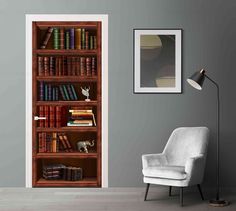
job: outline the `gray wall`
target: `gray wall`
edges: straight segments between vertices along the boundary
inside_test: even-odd
[[[236,70],[235,66],[236,56],[236,2],[232,0],[223,1],[219,0],[128,0],[124,1],[120,0],[79,0],[75,1],[61,0],[24,0],[20,1],[6,0],[0,0],[0,24],[1,28],[0,43],[0,97],[1,101],[0,114],[0,162],[0,186],[25,186],[25,14],[33,14],[37,13],[80,14],[99,13],[109,14],[109,186],[142,186],[141,167],[141,154],[161,152],[170,134],[174,128],[181,126],[190,126],[207,125],[211,131],[211,136],[205,181],[206,186],[214,186],[215,170],[215,146],[216,106],[215,89],[210,83],[206,83],[202,93],[189,87],[185,82],[186,77],[190,75],[196,70],[202,67],[206,68],[210,76],[219,82],[221,89],[222,114],[221,155],[222,182],[224,186],[236,186],[236,170],[232,165],[236,157],[236,134],[235,129],[236,121],[235,108],[236,104],[235,85]],[[133,44],[132,29],[141,27],[152,28],[183,28],[183,94],[133,94],[133,71],[132,62]]]

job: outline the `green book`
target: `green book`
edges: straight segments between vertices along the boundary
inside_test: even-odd
[[[83,27],[81,30],[81,38],[82,48],[80,49],[85,49],[85,30]]]
[[[65,34],[65,49],[70,49],[70,33],[68,29]]]
[[[93,44],[93,36],[90,36],[90,48],[91,50],[94,49]]]
[[[67,90],[66,85],[62,85],[63,87],[64,92],[67,100],[70,100],[69,94]]]
[[[71,87],[72,92],[75,100],[78,100],[78,97],[76,93],[75,89],[73,85],[70,85]]]
[[[58,28],[54,28],[53,30],[54,40],[54,49],[59,49],[59,29]]]
[[[45,101],[49,100],[48,99],[48,85],[46,83],[44,87],[45,87],[44,94],[45,92]]]

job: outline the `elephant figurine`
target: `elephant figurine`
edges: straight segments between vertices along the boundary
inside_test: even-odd
[[[87,140],[85,141],[78,141],[77,143],[77,147],[79,151],[79,152],[83,152],[88,153],[88,147],[93,147],[94,145],[94,140],[91,141]]]

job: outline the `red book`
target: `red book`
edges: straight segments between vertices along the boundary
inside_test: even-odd
[[[50,106],[49,108],[50,112],[50,120],[49,123],[50,121],[49,125],[51,129],[52,127],[53,129],[55,120],[54,114],[55,116],[55,110],[54,112],[55,108],[54,106]]]
[[[61,108],[63,107],[59,106],[56,106],[56,125],[57,129],[59,127],[61,127]]]
[[[85,63],[85,57],[80,57],[80,76],[85,76],[85,67],[86,63],[85,65],[86,61]]]
[[[46,152],[46,133],[42,133],[42,152]]]
[[[68,152],[69,150],[65,141],[62,134],[58,134],[59,139],[61,143],[62,147],[64,151]]]
[[[71,65],[72,67],[71,62],[71,57],[68,56],[67,59],[67,75],[70,76],[72,75],[72,68]]]
[[[73,76],[75,76],[77,71],[76,70],[76,57],[72,57],[71,60],[72,66],[71,64],[72,68],[71,72]]]
[[[45,76],[49,76],[49,58],[48,57],[44,57],[44,68]]]
[[[86,74],[87,76],[91,76],[92,75],[91,66],[91,59],[92,58],[88,57],[86,59]]]
[[[55,60],[55,75],[58,76],[59,74],[59,57],[56,57]]]
[[[92,57],[91,62],[91,64],[92,76],[96,76],[96,61],[95,57]]]
[[[76,75],[79,76],[80,74],[80,57],[77,57],[76,60]]]
[[[46,118],[45,122],[45,126],[46,128],[49,127],[49,106],[44,106],[44,115]]]
[[[62,59],[62,75],[65,76],[67,75],[67,61],[66,57],[63,56]]]
[[[59,60],[58,63],[58,74],[60,77],[63,73],[62,68],[63,70],[62,63],[62,57],[59,57],[58,60]]]
[[[64,133],[63,138],[67,146],[69,152],[72,152],[73,151],[72,148],[71,144],[66,135]]]
[[[42,147],[43,143],[42,145],[42,139],[43,141],[42,137],[42,133],[39,133],[38,136],[38,151],[39,153],[43,152]]]
[[[43,76],[44,74],[44,68],[43,57],[42,56],[38,56],[38,76]]]
[[[44,117],[44,106],[39,106],[39,117]],[[45,120],[41,119],[39,121],[39,127],[44,127],[44,124]]]

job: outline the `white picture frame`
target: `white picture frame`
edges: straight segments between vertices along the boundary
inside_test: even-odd
[[[182,29],[134,29],[133,33],[134,47],[134,89],[134,93],[182,93]]]

